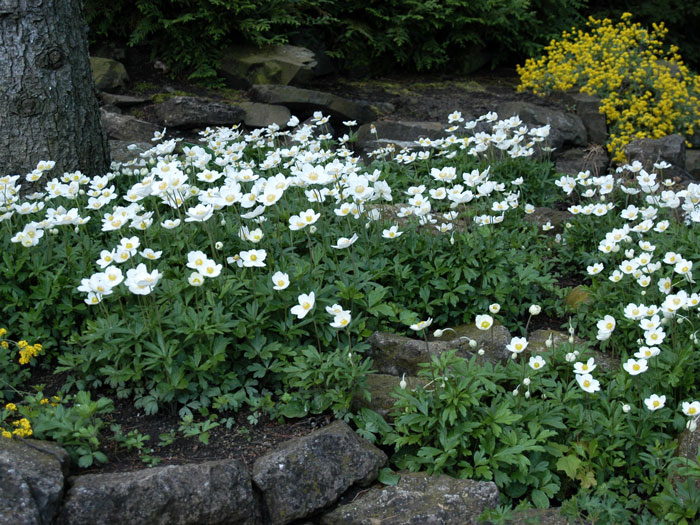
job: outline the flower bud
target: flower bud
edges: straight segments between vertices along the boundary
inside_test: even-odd
[[[517,396],[519,392],[517,387],[515,390],[513,390],[512,394],[513,396]]]
[[[439,338],[443,336],[444,332],[444,330],[442,329],[438,329],[433,332],[434,337]]]
[[[574,338],[572,334],[570,337],[569,335],[568,342],[571,344],[575,343],[574,342]]]
[[[531,381],[529,377],[525,377],[523,380],[523,383],[525,386],[529,386]]]
[[[405,380],[405,373],[404,373],[400,382],[399,385],[402,390],[405,390],[407,386],[407,382]]]
[[[477,346],[477,342],[475,340],[471,340],[469,341],[469,345],[471,348],[475,348]]]
[[[696,419],[692,419],[688,421],[686,426],[689,431],[694,433],[697,428],[697,423]]]
[[[311,225],[309,229],[310,233],[312,234],[316,233],[317,229],[318,228],[314,225]]]
[[[226,225],[226,221],[225,218],[222,218],[220,222],[221,226],[225,226]]]
[[[485,353],[484,349],[482,348],[481,347],[478,351],[478,355],[481,356],[483,356]]]
[[[223,243],[221,241],[217,241],[215,244],[215,249],[217,250],[221,250],[223,247]]]
[[[622,409],[624,413],[629,413],[631,409],[631,408],[629,404],[623,404]]]
[[[534,304],[529,307],[529,314],[535,316],[540,314],[541,312],[541,306]]]
[[[531,398],[530,397],[530,392],[529,390],[525,392],[524,397],[527,399]]]
[[[545,344],[546,348],[550,348],[553,346],[553,342],[551,334],[548,339],[545,342]]]

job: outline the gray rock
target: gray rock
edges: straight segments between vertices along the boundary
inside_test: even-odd
[[[119,140],[133,142],[145,142],[150,141],[156,131],[161,131],[162,128],[151,123],[132,116],[113,113],[101,109],[100,112],[102,125],[109,139]]]
[[[278,45],[261,48],[250,46],[230,48],[224,51],[219,68],[223,76],[229,79],[235,87],[242,86],[246,88],[254,84],[280,84],[284,85],[306,83],[314,77],[318,62],[315,53],[307,48],[289,45]]]
[[[422,340],[407,337],[385,332],[375,332],[366,340],[371,346],[368,354],[373,360],[375,369],[380,373],[398,376],[415,376],[420,369],[419,364],[430,362],[434,356],[453,349],[457,349],[457,355],[466,358],[472,357],[478,349],[483,348],[485,352],[484,359],[493,363],[500,362],[508,358],[508,352],[504,347],[510,342],[511,336],[507,329],[501,325],[494,325],[488,331],[479,330],[474,324],[458,326],[452,331],[446,331],[442,338],[426,342]],[[472,348],[468,345],[470,340],[476,341],[476,347]]]
[[[413,143],[421,137],[432,139],[437,139],[446,136],[445,125],[438,122],[391,121],[378,121],[371,124],[364,124],[358,128],[358,143],[365,143],[369,141],[374,141],[378,139],[386,139],[395,142],[406,142]],[[376,132],[371,132],[373,127]]]
[[[608,142],[608,131],[605,116],[600,111],[601,100],[599,97],[590,95],[583,93],[578,93],[571,96],[575,109],[576,113],[582,120],[588,135],[588,142],[593,144],[604,145]]]
[[[181,96],[174,96],[162,102],[144,108],[145,112],[162,125],[167,127],[184,129],[201,128],[209,126],[229,126],[243,121],[245,117],[245,112],[242,108],[224,103],[209,100],[197,97]]]
[[[587,147],[588,139],[586,129],[581,118],[574,114],[549,106],[538,105],[522,101],[511,101],[500,104],[496,110],[500,118],[508,118],[517,114],[522,121],[530,126],[543,126],[549,124],[551,127],[548,141],[550,146],[555,148],[554,157],[565,145]]]
[[[279,104],[287,107],[302,120],[312,115],[314,111],[321,111],[326,115],[330,114],[333,118],[341,121],[354,120],[359,124],[374,120],[377,114],[368,102],[350,100],[328,93],[289,86],[271,85],[254,85],[249,93],[254,101],[271,104]]]
[[[386,374],[369,374],[366,378],[366,386],[371,395],[370,402],[358,394],[353,400],[353,410],[359,410],[362,408],[368,408],[374,410],[382,416],[386,418],[393,407],[396,399],[392,394],[398,387],[402,378],[397,376]],[[419,386],[423,386],[429,382],[422,378],[407,376],[405,378],[407,389],[412,390]]]
[[[549,356],[562,345],[568,344],[568,340],[569,336],[568,332],[544,329],[540,329],[527,336],[528,344],[527,351],[532,355],[540,354],[549,362]],[[590,357],[594,357],[596,364],[599,369],[607,372],[619,370],[621,364],[619,358],[593,349],[583,352],[581,346],[585,341],[574,335],[574,349],[578,349],[581,353],[578,360],[584,362]],[[552,344],[551,348],[547,348],[546,341],[551,338]]]
[[[574,216],[571,212],[563,210],[558,210],[547,207],[539,207],[532,213],[525,215],[525,221],[535,224],[540,229],[549,222],[554,228],[544,232],[552,235],[562,232],[565,223],[573,218]]]
[[[437,476],[430,476],[424,473],[402,473],[399,483],[395,486],[377,487],[371,489],[351,503],[340,506],[321,518],[321,525],[368,525],[372,524],[393,525],[453,525],[476,524],[478,516],[485,510],[499,505],[499,492],[495,483],[456,479],[445,475]]]
[[[37,505],[32,496],[31,490],[28,484],[17,469],[3,460],[0,460],[0,525],[37,525],[42,524],[41,517]]]
[[[68,493],[58,521],[64,525],[127,524],[134,525],[143,524],[190,524],[194,525],[231,523],[240,524],[255,524],[260,522],[251,482],[244,464],[235,460],[222,460],[189,465],[158,467],[134,472],[105,474],[88,474],[77,477]]]
[[[355,484],[366,486],[376,478],[379,470],[387,461],[386,454],[355,434],[347,424],[341,421],[337,421],[302,438],[289,440],[275,450],[256,460],[253,469],[253,481],[263,493],[263,501],[267,516],[265,522],[274,525],[286,524],[296,519],[304,517],[333,503],[350,487]]]
[[[689,173],[692,178],[696,180],[700,180],[700,150],[691,149],[686,151],[686,159],[685,170]]]
[[[658,139],[638,139],[633,141],[625,147],[625,152],[630,163],[636,160],[640,161],[644,165],[647,170],[653,170],[653,163],[663,160],[673,165],[672,167],[664,171],[665,175],[687,177],[685,170],[686,162],[686,150],[684,138],[680,134],[675,134]]]
[[[285,106],[266,104],[251,102],[242,102],[238,105],[245,111],[244,121],[245,125],[251,127],[266,127],[272,124],[277,124],[281,129],[285,127],[291,116],[291,112]]]
[[[137,97],[125,95],[113,94],[114,93],[101,92],[99,95],[102,104],[107,105],[114,106],[122,108],[126,108],[145,104],[150,102],[150,98],[146,97]]]
[[[0,439],[0,479],[4,480],[0,485],[0,523],[11,523],[3,521],[4,517],[13,515],[7,513],[5,507],[10,501],[20,515],[35,515],[27,509],[35,508],[38,521],[32,523],[51,524],[56,515],[64,493],[64,476],[68,473],[69,457],[66,451],[56,444],[29,439],[25,440],[13,439]],[[25,484],[28,489],[28,498],[24,488]]]
[[[686,458],[692,461],[696,461],[700,452],[699,453],[700,441],[700,430],[695,430],[693,433],[686,429],[678,436],[678,447],[675,454],[679,457]],[[672,481],[677,482],[683,482],[686,478],[678,475],[677,473],[672,473],[671,476]],[[700,480],[696,479],[695,484],[696,490],[700,490]]]
[[[124,65],[117,61],[108,58],[92,57],[90,59],[92,70],[93,78],[96,88],[101,91],[112,91],[120,89],[126,86],[129,81],[128,75]]]
[[[139,152],[148,150],[153,147],[153,143],[137,142],[118,140],[109,140],[111,160],[115,162],[125,163],[139,158]],[[134,152],[128,148],[134,144],[137,148]]]
[[[588,170],[593,176],[606,175],[610,162],[607,152],[602,146],[595,146],[587,149],[577,148],[564,151],[557,157],[555,162],[556,170],[559,172],[576,176],[579,172]]]
[[[608,140],[608,131],[605,117],[600,111],[601,100],[598,96],[577,92],[567,92],[563,93],[556,93],[550,96],[550,99],[561,104],[566,108],[580,117],[587,131],[589,144],[605,145]]]

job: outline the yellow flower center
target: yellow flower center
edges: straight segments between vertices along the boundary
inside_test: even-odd
[[[250,257],[251,261],[255,261],[257,260],[257,256],[254,254],[253,253]]]
[[[311,306],[309,302],[304,302],[302,305],[302,307],[306,310],[310,309]]]
[[[588,380],[584,380],[583,385],[584,387],[588,388],[590,385],[590,381]]]
[[[281,279],[277,281],[278,286],[284,286],[285,282],[285,281]]]
[[[634,369],[632,370],[638,371],[640,369],[640,365],[638,364],[634,364],[632,368]]]
[[[692,415],[696,413],[696,408],[694,407],[690,407],[688,411],[688,414]]]
[[[654,400],[653,402],[653,406],[656,408],[659,407],[660,403],[658,400]]]

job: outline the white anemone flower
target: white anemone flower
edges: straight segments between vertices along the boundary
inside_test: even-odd
[[[331,245],[332,248],[337,249],[341,249],[348,248],[358,240],[358,236],[355,232],[351,238],[347,238],[343,237],[339,238],[336,245]]]
[[[315,302],[315,294],[313,291],[308,294],[300,294],[298,297],[298,304],[291,308],[291,313],[297,316],[298,319],[302,319],[313,309]]]

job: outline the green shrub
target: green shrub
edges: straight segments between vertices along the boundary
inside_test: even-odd
[[[328,0],[249,0],[242,2],[227,0],[204,0],[167,2],[163,0],[140,0],[136,2],[89,0],[84,5],[93,40],[100,38],[120,38],[132,44],[149,44],[154,55],[167,62],[175,73],[189,72],[191,78],[213,78],[222,49],[230,44],[247,42],[258,46],[296,41],[314,42],[345,67],[358,66],[379,71],[389,69],[430,70],[463,69],[486,63],[496,63],[537,52],[549,39],[580,19],[578,12],[585,4],[585,0],[492,0],[485,2],[454,0],[449,2],[408,0],[352,3]]]

